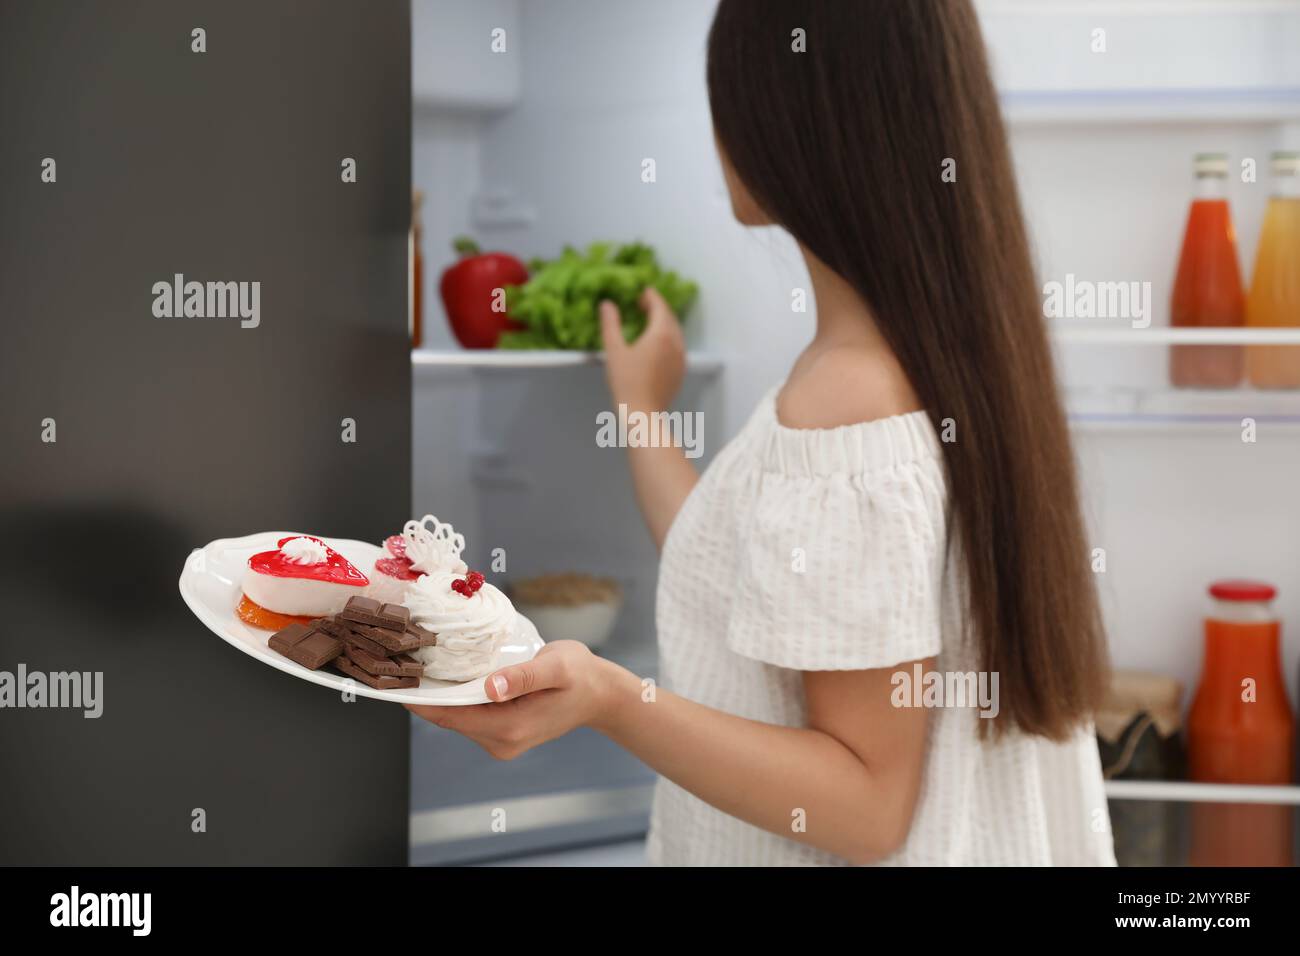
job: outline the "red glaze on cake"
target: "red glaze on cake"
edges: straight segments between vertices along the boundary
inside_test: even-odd
[[[379,600],[392,603],[402,603],[406,588],[421,576],[422,572],[413,570],[411,561],[403,555],[381,558],[376,561],[371,577],[372,581],[368,595]],[[389,551],[393,551],[390,538],[386,545]]]
[[[304,535],[291,535],[278,540],[278,549],[255,554],[248,561],[243,580],[243,596],[249,607],[241,600],[240,617],[249,623],[270,629],[269,624],[286,616],[314,618],[337,612],[344,607],[349,597],[364,593],[369,581],[366,575],[317,537]],[[264,615],[258,611],[272,612]]]
[[[278,577],[328,582],[359,587],[367,586],[369,578],[339,553],[325,545],[321,539],[307,535],[290,535],[277,541],[277,550],[261,552],[252,556],[248,561],[248,567],[257,573]],[[281,550],[285,544],[299,538],[305,538],[318,544],[324,549],[326,560],[320,563],[305,564],[292,560]]]
[[[418,579],[420,573],[413,570],[410,560],[403,558],[390,557],[377,560],[375,566],[376,571],[399,580],[410,582]]]

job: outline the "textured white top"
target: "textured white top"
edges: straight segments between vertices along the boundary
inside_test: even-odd
[[[750,719],[787,726],[806,725],[801,671],[881,668],[935,655],[939,671],[977,671],[977,659],[963,633],[957,562],[945,562],[945,481],[938,439],[924,411],[834,429],[802,430],[785,427],[776,419],[776,389],[768,395],[734,441],[719,453],[681,509],[664,543],[656,600],[662,684],[689,699]],[[1115,865],[1098,751],[1091,726],[1063,745],[1013,732],[995,743],[977,737],[978,710],[950,707],[933,711],[922,787],[909,837],[885,863],[915,865]],[[661,777],[656,788],[648,845],[650,862],[668,865],[847,865],[846,860],[743,823]]]

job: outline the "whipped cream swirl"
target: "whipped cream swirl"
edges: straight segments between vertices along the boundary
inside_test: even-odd
[[[300,565],[309,565],[323,563],[328,559],[327,549],[323,543],[306,536],[300,536],[287,541],[279,548],[287,561]]]
[[[414,622],[437,633],[437,644],[411,652],[425,665],[425,676],[441,680],[465,681],[486,676],[495,668],[499,649],[514,627],[516,612],[509,599],[493,585],[484,582],[477,592],[468,597],[451,589],[452,582],[460,578],[459,574],[445,571],[422,576],[407,589],[404,600]]]
[[[455,532],[452,525],[440,522],[434,515],[425,515],[421,519],[408,521],[403,528],[402,536],[405,542],[405,555],[410,562],[412,570],[431,575],[440,572],[452,572],[463,575],[468,568],[461,558],[465,545],[465,536]]]

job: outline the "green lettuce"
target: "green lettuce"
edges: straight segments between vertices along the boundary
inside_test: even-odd
[[[637,301],[644,289],[653,285],[681,320],[698,293],[697,284],[660,267],[652,247],[641,243],[618,245],[607,242],[592,243],[583,254],[567,246],[556,260],[535,260],[529,263],[530,279],[522,285],[505,287],[508,316],[526,326],[525,330],[503,333],[498,343],[498,348],[596,350],[601,348],[598,305],[607,298],[620,308],[623,334],[629,342],[640,336],[648,319]]]

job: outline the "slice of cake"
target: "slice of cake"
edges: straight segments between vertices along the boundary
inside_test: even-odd
[[[350,597],[362,594],[369,584],[368,578],[342,555],[314,536],[298,535],[280,539],[277,550],[261,552],[249,557],[242,581],[242,598],[238,608],[238,616],[247,623],[260,628],[279,631],[295,621],[306,622],[344,609]]]

